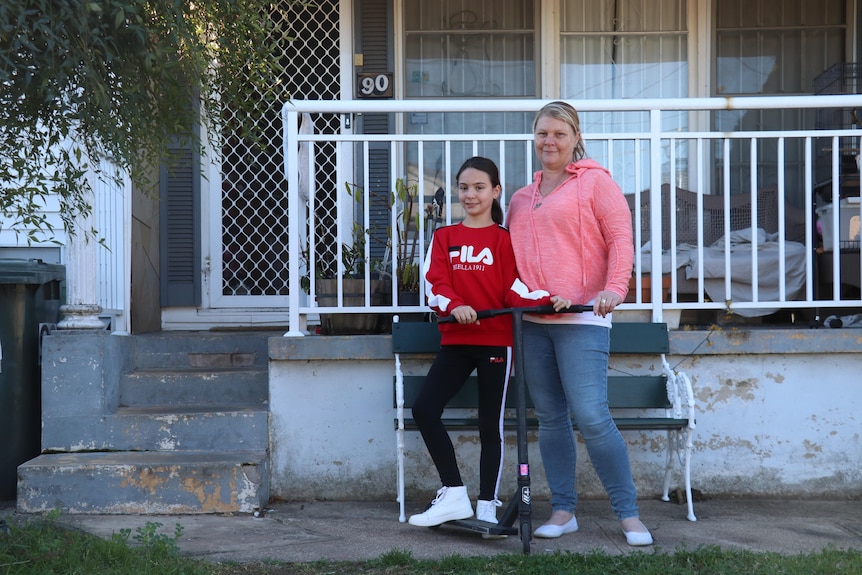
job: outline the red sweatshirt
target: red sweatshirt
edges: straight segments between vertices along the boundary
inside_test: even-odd
[[[496,224],[482,228],[472,228],[456,224],[436,229],[425,263],[424,275],[429,306],[442,316],[447,316],[454,309],[462,305],[469,305],[478,311],[511,307],[545,305],[550,303],[550,294],[544,290],[530,291],[519,279],[508,230]],[[442,345],[470,345],[513,346],[511,315],[502,315],[480,320],[478,324],[443,323],[439,325]]]

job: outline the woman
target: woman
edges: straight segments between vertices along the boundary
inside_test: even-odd
[[[575,477],[576,443],[569,415],[573,418],[587,446],[588,453],[630,545],[652,545],[652,536],[640,520],[626,444],[613,421],[607,405],[607,375],[612,311],[625,299],[633,263],[632,221],[626,200],[607,170],[591,159],[586,159],[577,111],[567,103],[557,101],[544,106],[534,118],[534,148],[543,168],[535,174],[533,183],[515,192],[509,205],[508,222],[520,276],[526,285],[537,286],[569,300],[593,305],[593,313],[546,316],[525,315],[523,331],[527,382],[539,422],[539,444],[551,494],[552,516],[534,532],[535,537],[554,538],[577,530]]]
[[[436,229],[425,263],[424,275],[429,306],[442,317],[452,316],[456,322],[440,324],[441,347],[427,375],[412,412],[443,485],[427,510],[408,518],[411,525],[428,527],[473,516],[472,504],[460,474],[451,440],[441,420],[442,411],[475,369],[478,379],[480,455],[480,481],[476,511],[476,519],[497,524],[496,508],[501,505],[498,496],[503,451],[502,446],[503,406],[511,369],[513,337],[511,320],[507,315],[477,321],[477,311],[505,307],[553,304],[557,310],[572,304],[542,291],[530,292],[519,280],[508,232],[502,227],[503,213],[498,199],[502,189],[496,164],[483,156],[466,159],[456,176],[459,200],[466,214],[462,222]]]

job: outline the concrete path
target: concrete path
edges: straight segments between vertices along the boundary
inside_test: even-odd
[[[271,560],[294,562],[373,559],[391,550],[409,551],[414,558],[440,558],[452,555],[473,556],[522,553],[519,537],[484,541],[480,535],[444,526],[438,529],[417,528],[398,521],[398,503],[364,502],[296,502],[272,504],[260,519],[247,514],[223,515],[143,516],[131,515],[69,515],[61,517],[60,522],[106,538],[124,528],[134,532],[151,521],[163,524],[159,532],[172,536],[177,522],[185,529],[178,543],[182,554],[217,562]],[[828,546],[862,549],[862,501],[712,499],[695,503],[696,523],[685,519],[685,506],[653,500],[640,500],[641,516],[654,535],[655,546],[644,548],[629,548],[606,501],[582,501],[577,512],[580,531],[552,540],[533,538],[531,553],[602,551],[609,554],[669,552],[683,547],[690,550],[715,544],[724,548],[792,554],[820,550]],[[533,527],[539,526],[551,511],[548,502],[533,502]],[[15,514],[14,502],[0,503],[0,516],[20,520],[31,516]],[[408,514],[421,510],[408,507]]]

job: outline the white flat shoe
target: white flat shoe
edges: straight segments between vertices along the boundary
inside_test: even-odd
[[[575,516],[572,516],[571,520],[562,525],[558,525],[546,523],[538,528],[534,531],[534,536],[541,538],[557,538],[564,534],[575,532],[578,530],[578,524]]]
[[[623,531],[627,541],[630,546],[647,546],[653,544],[653,539],[650,532],[631,532]]]

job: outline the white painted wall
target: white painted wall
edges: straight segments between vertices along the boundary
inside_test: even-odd
[[[862,494],[862,425],[862,330],[779,330],[757,329],[704,332],[671,332],[671,363],[691,375],[698,405],[698,419],[692,462],[693,487],[708,496],[825,496]],[[288,499],[367,499],[396,501],[396,470],[393,395],[394,365],[389,337],[333,338],[310,336],[303,338],[273,338],[270,342],[271,454],[273,496]],[[641,499],[659,497],[663,475],[664,432],[623,432],[629,446],[633,470]],[[427,501],[440,484],[418,432],[406,432],[407,503]],[[474,496],[478,485],[478,440],[474,433],[453,433],[465,483]],[[605,497],[584,449],[579,450],[578,488],[582,497]],[[545,499],[548,495],[535,434],[530,434],[530,455],[534,496]],[[506,501],[515,490],[516,443],[514,433],[507,438],[507,469],[500,495]],[[616,359],[612,364],[629,373],[659,371],[660,365],[629,357]],[[404,361],[405,373],[424,371],[430,359]],[[349,340],[364,340],[360,350]],[[682,485],[681,475],[676,476],[673,486]],[[686,357],[696,347],[697,356]]]

